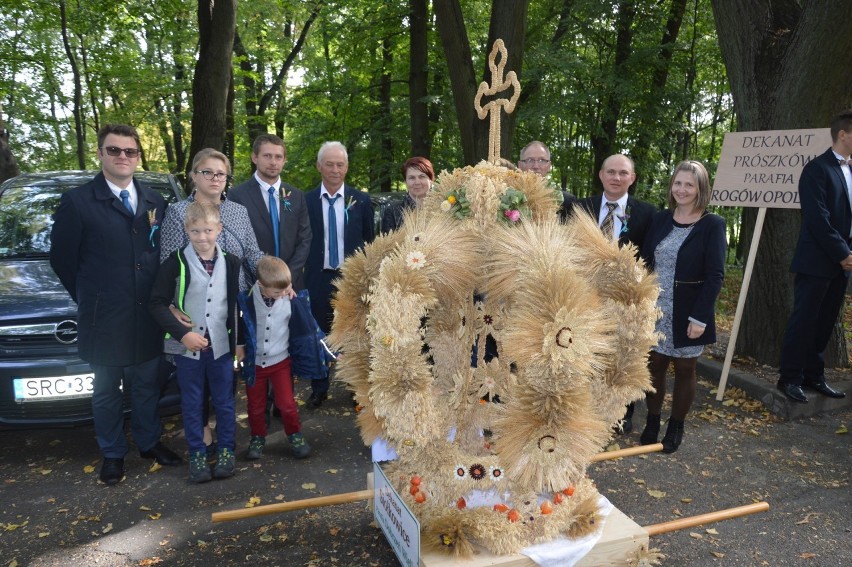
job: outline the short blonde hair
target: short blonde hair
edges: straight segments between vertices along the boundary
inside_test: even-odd
[[[679,163],[676,167],[671,177],[668,190],[668,204],[670,209],[674,210],[677,204],[672,194],[672,188],[676,175],[682,171],[686,171],[692,173],[695,179],[698,190],[698,193],[694,209],[703,212],[709,204],[711,196],[711,191],[708,171],[701,162],[690,160],[686,160]]]
[[[265,287],[279,289],[285,289],[289,287],[292,282],[290,269],[285,262],[276,256],[264,255],[258,262],[256,268],[257,276],[259,283]]]
[[[197,201],[193,201],[187,206],[184,221],[184,227],[187,228],[191,225],[200,222],[216,224],[221,224],[220,207]]]

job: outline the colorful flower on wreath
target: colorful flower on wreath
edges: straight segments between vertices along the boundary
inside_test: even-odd
[[[456,219],[462,219],[470,215],[470,204],[466,196],[465,188],[460,188],[450,192],[440,206],[441,210],[445,212],[450,212]]]
[[[621,229],[619,233],[619,236],[626,234],[629,230],[628,226],[628,222],[630,217],[630,206],[628,205],[625,209],[625,215],[616,215],[621,223]]]
[[[149,237],[149,241],[152,247],[155,247],[154,238],[156,232],[160,227],[160,223],[156,216],[157,212],[156,208],[147,210],[147,216],[149,224],[150,230]]]
[[[406,263],[407,267],[413,270],[418,270],[422,268],[426,263],[426,256],[422,251],[418,250],[413,250],[407,254],[406,259]]]
[[[489,475],[492,481],[499,481],[503,479],[504,474],[502,468],[497,466],[490,466],[489,469]]]
[[[531,214],[526,195],[522,192],[510,187],[508,187],[500,198],[499,214],[500,220],[513,224],[519,222],[522,216],[530,218]]]
[[[475,463],[469,467],[468,472],[471,478],[478,481],[484,479],[486,476],[486,469],[483,464]]]
[[[492,302],[487,305],[485,302],[479,301],[475,303],[476,311],[475,331],[481,333],[490,334],[496,338],[499,336],[499,332],[503,327],[503,311],[501,307],[497,306]]]
[[[466,467],[462,464],[458,464],[455,469],[454,473],[454,477],[458,480],[462,480],[466,478],[468,472]]]

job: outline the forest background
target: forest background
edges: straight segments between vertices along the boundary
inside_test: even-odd
[[[258,133],[273,132],[285,139],[289,150],[284,180],[307,191],[317,185],[316,153],[323,140],[341,140],[350,154],[349,184],[374,192],[403,189],[399,166],[412,154],[429,157],[439,172],[487,158],[487,120],[479,120],[472,105],[479,82],[492,80],[486,59],[496,38],[504,39],[509,55],[505,71],[516,71],[522,88],[516,112],[502,121],[502,156],[514,162],[525,143],[537,138],[551,147],[552,181],[580,198],[601,191],[596,171],[606,156],[623,151],[636,161],[637,181],[631,193],[662,207],[671,170],[680,159],[700,159],[713,174],[725,131],[826,127],[830,115],[852,105],[852,73],[835,62],[848,60],[852,3],[847,0],[296,0],[214,1],[0,0],[0,181],[22,171],[95,168],[96,131],[107,121],[137,125],[143,139],[142,168],[184,175],[195,152],[204,147],[222,149],[231,159],[237,181],[251,174],[250,142]],[[750,294],[736,351],[774,365],[793,295],[788,268],[799,224],[798,211],[770,210],[752,283],[760,292]],[[743,261],[755,219],[754,209],[718,208],[727,219],[731,262]],[[829,361],[846,365],[846,349],[839,326]]]

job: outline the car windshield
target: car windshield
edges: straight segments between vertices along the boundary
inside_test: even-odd
[[[20,187],[12,186],[7,188],[0,197],[0,258],[28,256],[43,256],[48,254],[50,249],[50,229],[52,225],[52,214],[58,206],[63,187],[52,185],[33,185]]]
[[[61,194],[87,180],[73,184],[39,181],[24,185],[9,185],[0,196],[0,258],[47,257],[50,251],[50,233],[52,225],[52,216],[59,204]],[[174,202],[176,198],[170,186],[149,183],[149,187],[155,189],[166,199],[167,203]]]

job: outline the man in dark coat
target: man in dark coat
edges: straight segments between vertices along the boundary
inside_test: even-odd
[[[162,465],[178,465],[182,460],[160,442],[161,428],[158,412],[160,389],[157,372],[163,345],[161,332],[149,314],[147,305],[159,264],[160,236],[158,228],[163,218],[165,204],[161,195],[133,178],[140,156],[139,138],[134,128],[124,125],[105,125],[98,134],[98,157],[103,169],[92,181],[65,193],[55,214],[51,237],[51,266],[78,307],[78,348],[81,359],[89,362],[94,372],[92,403],[96,437],[103,457],[99,479],[107,485],[118,484],[124,477],[124,457],[129,448],[123,429],[124,422],[122,386],[131,396],[131,432],[142,457],[155,459]]]
[[[299,291],[305,288],[303,271],[308,255],[312,235],[303,193],[281,180],[280,175],[287,157],[284,141],[276,135],[262,134],[254,140],[251,158],[257,169],[250,179],[228,191],[227,198],[246,207],[261,251],[266,254],[276,256],[284,260],[290,270],[294,290]]]
[[[790,316],[782,345],[778,388],[787,398],[800,403],[808,403],[803,387],[832,398],[843,398],[846,394],[826,385],[824,373],[824,352],[843,304],[852,264],[852,209],[849,202],[852,197],[852,173],[849,162],[852,151],[852,108],[833,117],[830,127],[833,146],[804,166],[798,186],[802,220],[798,241],[790,269],[795,273],[793,310]]]
[[[374,209],[367,193],[345,184],[345,177],[348,170],[348,154],[345,147],[340,142],[332,141],[323,143],[318,153],[317,166],[322,180],[319,186],[305,195],[312,234],[310,249],[305,267],[305,282],[310,295],[311,306],[315,319],[324,333],[330,332],[333,315],[330,300],[335,288],[332,282],[340,276],[340,269],[345,259],[374,240]],[[309,399],[309,406],[318,407],[327,396],[328,379],[312,381],[313,391]]]

